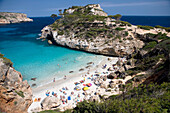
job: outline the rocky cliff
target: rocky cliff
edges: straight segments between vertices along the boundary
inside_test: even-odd
[[[121,67],[117,73],[116,71],[114,76],[117,76],[118,78],[122,78],[122,79],[129,75],[133,77],[125,83],[128,84],[134,84],[132,85],[136,87],[140,84],[142,84],[142,83],[147,85],[151,83],[155,83],[160,84],[164,82],[169,82],[170,80],[169,65],[170,59],[169,55],[170,49],[169,43],[170,45],[170,39],[165,39],[161,41],[156,43],[154,40],[155,44],[151,43],[138,51],[136,51],[132,54],[128,56],[127,57],[127,62],[122,64],[120,60],[118,64]],[[151,42],[153,42],[152,40]]]
[[[24,82],[21,73],[15,70],[12,66],[12,62],[8,59],[2,56],[4,55],[0,54],[0,112],[15,113],[26,113],[28,108],[32,102],[32,91],[30,86],[25,79],[25,81]]]
[[[7,24],[14,23],[27,22],[31,22],[34,21],[26,16],[28,15],[21,13],[14,13],[4,12],[0,12],[0,24]]]
[[[146,26],[135,26],[130,24],[130,23],[123,21],[119,21],[111,18],[111,16],[107,16],[107,12],[106,14],[102,9],[99,4],[90,4],[92,5],[87,5],[83,7],[81,6],[72,6],[71,8],[65,9],[63,13],[62,14],[62,18],[59,19],[52,24],[47,26],[42,29],[42,37],[40,38],[47,39],[49,43],[54,44],[65,46],[71,48],[85,51],[89,52],[102,54],[116,56],[121,56],[128,55],[132,53],[137,49],[138,49],[142,48],[145,44],[143,40],[143,39],[147,37],[144,35],[149,34],[157,34],[160,32],[170,36],[170,33],[160,28],[153,28],[145,29]]]

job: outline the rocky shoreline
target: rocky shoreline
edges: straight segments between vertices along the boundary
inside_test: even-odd
[[[27,22],[31,22],[34,20],[29,18],[28,18],[26,14],[20,13],[14,13],[4,12],[0,12],[0,24],[7,24],[16,23]]]
[[[29,106],[31,105],[32,101],[32,90],[30,86],[25,79],[25,81],[24,82],[21,73],[15,70],[12,66],[12,62],[8,59],[2,56],[4,55],[0,54],[0,112],[15,113],[26,113]]]

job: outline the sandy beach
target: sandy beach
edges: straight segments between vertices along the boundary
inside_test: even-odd
[[[58,80],[54,80],[56,81],[51,83],[35,88],[33,88],[33,102],[27,111],[30,112],[28,113],[41,111],[41,103],[45,97],[46,98],[48,96],[54,97],[53,96],[57,97],[60,101],[60,106],[57,108],[61,109],[61,111],[75,107],[77,103],[82,101],[91,99],[96,96],[96,92],[101,94],[104,95],[115,95],[120,93],[120,91],[118,89],[118,84],[115,84],[115,88],[111,89],[114,91],[107,92],[105,88],[97,84],[100,82],[100,78],[105,77],[109,74],[117,70],[114,70],[108,71],[109,66],[111,68],[114,63],[115,65],[118,60],[118,58],[114,57],[105,57],[102,59],[96,64],[91,63],[87,64],[90,67],[88,68],[87,68],[83,71],[79,71],[78,73],[74,72],[69,76],[67,76],[65,80],[65,78]],[[104,83],[102,84],[109,85],[110,81],[114,82],[115,80],[115,83],[118,82],[118,79],[110,80],[112,79],[105,79],[107,80],[101,82]],[[83,90],[86,86],[87,90]],[[122,81],[123,82],[127,81],[126,80],[126,79]],[[87,87],[88,84],[90,84],[91,85]],[[117,69],[120,67],[116,67]],[[105,67],[105,68],[102,67],[106,66]]]

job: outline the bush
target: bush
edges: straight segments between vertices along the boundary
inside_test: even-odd
[[[128,32],[126,30],[125,35],[126,36],[128,36]]]
[[[167,35],[167,34],[164,33],[163,35],[161,32],[156,35],[158,35],[158,39],[170,39]]]
[[[121,24],[129,26],[131,26],[131,24],[130,23],[125,21],[121,21]]]
[[[124,28],[122,28],[118,27],[114,30],[121,31],[126,29]]]
[[[159,28],[164,29],[168,32],[170,32],[170,27],[165,27],[158,25],[156,25],[155,28]]]
[[[119,35],[117,35],[115,39],[117,39],[121,40],[121,36]]]
[[[17,101],[14,101],[14,105],[17,105]]]
[[[95,29],[97,28],[91,28],[90,31],[103,32],[110,30],[106,28]]]
[[[137,27],[145,30],[149,30],[155,28],[151,26],[147,26],[137,25]]]
[[[114,36],[113,34],[109,33],[108,36],[110,38]]]
[[[97,36],[97,32],[95,31],[88,31],[86,34],[86,36],[90,37],[88,38],[95,37]]]
[[[159,47],[164,49],[170,53],[170,38],[169,40],[165,40],[159,43],[158,45]]]
[[[72,6],[71,9],[82,8],[81,6]]]
[[[58,31],[58,35],[63,35],[64,33],[64,31]]]
[[[23,98],[25,97],[23,92],[21,91],[15,91],[17,94]]]
[[[5,16],[1,16],[0,14],[0,18],[5,19],[7,18]]]
[[[157,42],[153,41],[151,42],[149,42],[144,48],[144,50],[148,50],[149,48],[149,50],[153,48],[157,45]]]

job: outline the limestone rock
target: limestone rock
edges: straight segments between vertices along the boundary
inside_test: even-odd
[[[54,97],[51,96],[46,97],[41,103],[41,106],[43,110],[49,110],[54,109],[60,106],[61,103],[58,98],[53,96]]]
[[[98,95],[93,95],[95,96],[91,96],[89,100],[90,101],[96,102],[100,102],[100,99]]]
[[[14,113],[26,113],[28,108],[32,102],[32,91],[27,81],[22,81],[22,77],[21,73],[17,71],[11,66],[4,63],[2,58],[0,58],[0,108],[1,112]]]

